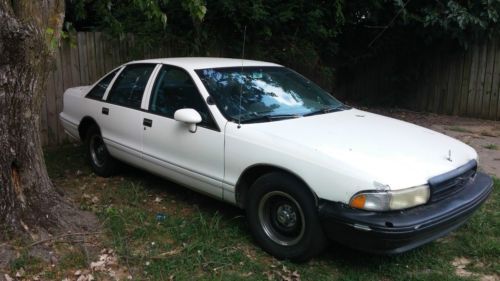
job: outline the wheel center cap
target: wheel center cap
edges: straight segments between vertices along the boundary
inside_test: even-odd
[[[283,205],[282,205],[277,208],[277,221],[282,225],[286,227],[290,227],[294,226],[297,220],[296,215],[296,214],[291,206],[287,204]]]

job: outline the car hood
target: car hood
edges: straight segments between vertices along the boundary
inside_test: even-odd
[[[459,167],[473,159],[477,159],[477,154],[473,148],[457,140],[442,134],[413,124],[356,109],[351,109],[338,112],[265,123],[252,124],[255,130],[274,138],[276,145],[283,147],[283,142],[289,143],[286,147],[307,151],[310,161],[317,159],[328,159],[322,165],[332,164],[332,169],[342,166],[359,172],[361,176],[369,176],[373,181],[375,186],[383,185],[393,190],[404,188],[427,183],[429,178],[449,171]]]

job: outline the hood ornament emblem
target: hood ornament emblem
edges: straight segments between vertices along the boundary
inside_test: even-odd
[[[451,150],[449,150],[448,155],[449,156],[445,159],[447,160],[451,162],[452,162],[451,155]]]

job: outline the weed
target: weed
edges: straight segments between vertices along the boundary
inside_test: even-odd
[[[40,272],[43,266],[43,261],[40,259],[32,256],[26,251],[22,251],[20,255],[10,263],[10,270],[14,272],[15,272],[22,269],[29,273],[32,272]]]
[[[498,150],[498,146],[495,144],[489,144],[484,146],[483,147],[490,150]]]
[[[78,248],[77,249],[73,249],[71,250],[67,253],[62,256],[59,262],[59,267],[62,269],[83,268],[85,268],[87,263],[85,252],[82,249]]]

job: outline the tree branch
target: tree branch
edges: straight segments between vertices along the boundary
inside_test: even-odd
[[[37,245],[40,244],[51,241],[60,239],[65,237],[74,236],[86,236],[102,234],[104,232],[100,231],[98,232],[91,232],[73,233],[69,233],[52,237],[50,238],[34,242],[32,244],[28,245],[28,247],[32,247]]]

